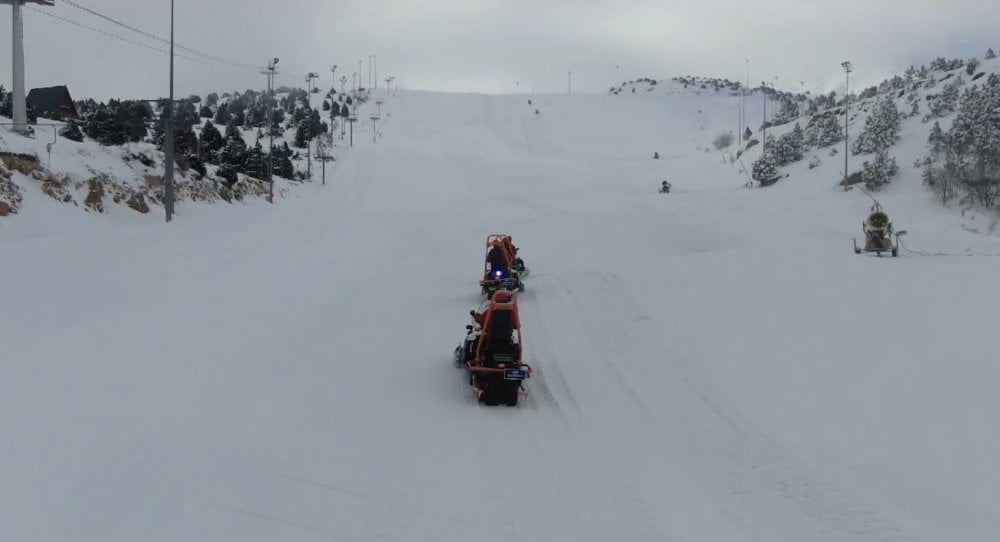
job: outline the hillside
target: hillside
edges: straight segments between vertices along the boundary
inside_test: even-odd
[[[179,213],[186,213],[202,203],[245,202],[253,199],[288,198],[304,181],[321,182],[323,177],[318,152],[328,157],[327,174],[333,176],[339,158],[351,145],[350,131],[344,127],[344,116],[336,115],[330,103],[337,102],[337,113],[351,114],[360,120],[353,125],[354,139],[372,137],[372,116],[389,115],[382,102],[392,99],[384,93],[358,92],[346,94],[283,88],[275,94],[273,132],[275,149],[273,187],[267,176],[270,135],[264,132],[269,101],[261,92],[249,91],[180,99],[175,107],[176,195]],[[89,100],[76,102],[82,120],[67,123],[39,117],[30,138],[7,130],[0,134],[0,153],[4,167],[0,176],[0,213],[13,217],[22,212],[62,216],[60,209],[79,208],[90,212],[118,216],[136,211],[144,215],[162,204],[164,160],[163,147],[164,104],[114,100],[104,105]]]
[[[0,435],[0,473],[6,496],[0,509],[0,540],[475,540],[620,541],[705,540],[794,542],[991,541],[1000,536],[999,471],[995,347],[1000,257],[855,256],[850,247],[872,202],[858,190],[842,191],[836,157],[809,171],[805,160],[781,170],[789,175],[764,189],[748,189],[740,164],[712,148],[713,136],[734,126],[734,100],[724,92],[649,94],[500,96],[400,91],[378,142],[356,137],[354,150],[338,154],[336,182],[300,186],[303,197],[255,206],[252,221],[243,212],[194,212],[166,227],[154,220],[124,228],[100,227],[97,220],[35,235],[46,216],[26,212],[0,229],[0,274],[8,284],[0,325],[5,330]],[[517,408],[479,406],[451,357],[478,302],[485,236],[494,231],[511,233],[531,271],[519,300],[526,355],[537,371]],[[914,245],[954,253],[1000,253],[999,237],[974,233],[906,168],[878,196]],[[663,178],[674,184],[671,194],[655,193]]]
[[[903,197],[919,200],[935,199],[959,212],[964,219],[963,227],[977,232],[994,233],[999,222],[1000,187],[997,165],[1000,147],[992,142],[1000,131],[995,111],[1000,110],[1000,60],[988,52],[985,58],[968,60],[936,58],[928,67],[912,68],[850,97],[849,103],[833,94],[816,97],[758,88],[749,95],[752,110],[767,101],[768,121],[763,124],[760,113],[751,117],[752,135],[746,135],[736,152],[755,181],[766,187],[776,182],[807,182],[839,180],[844,185],[844,112],[849,109],[848,190],[860,186],[880,199]],[[653,92],[653,96],[677,93],[677,85],[734,95],[723,81],[681,77],[672,90]],[[766,131],[766,143],[759,145]],[[646,82],[647,91],[656,90]]]

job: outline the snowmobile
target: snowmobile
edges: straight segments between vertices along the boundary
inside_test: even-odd
[[[658,190],[659,193],[669,193],[671,188],[671,184],[667,181],[663,180],[661,186]]]
[[[880,258],[883,252],[889,252],[894,257],[898,256],[899,242],[899,236],[906,234],[905,230],[894,233],[892,222],[888,216],[882,209],[881,205],[877,203],[871,209],[871,213],[863,223],[863,232],[865,236],[865,243],[863,248],[858,246],[857,239],[854,237],[854,252],[858,254],[875,252]],[[895,234],[895,242],[892,240]]]
[[[522,360],[522,340],[516,293],[509,290],[498,290],[492,297],[487,308],[481,315],[482,325],[466,325],[467,334],[463,343],[454,350],[455,364],[469,371],[469,382],[479,402],[489,406],[499,405],[516,406],[520,397],[528,395],[522,381],[531,377],[532,368]]]
[[[510,236],[503,234],[492,234],[487,237],[486,245],[487,249],[484,261],[484,275],[480,283],[482,294],[489,300],[498,289],[525,291],[525,285],[521,280],[521,276],[526,276],[528,271],[522,259],[517,256],[518,249],[513,244]],[[490,251],[495,249],[500,250],[503,255],[506,269],[493,269],[489,262],[490,256]]]

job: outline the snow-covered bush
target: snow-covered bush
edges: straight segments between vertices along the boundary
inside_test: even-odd
[[[734,133],[727,131],[718,134],[713,141],[714,149],[721,150],[731,146],[735,138]]]

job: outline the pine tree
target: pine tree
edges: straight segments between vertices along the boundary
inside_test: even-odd
[[[954,111],[959,97],[959,91],[962,81],[959,79],[945,86],[940,94],[933,96],[928,96],[928,106],[929,112],[924,119],[925,121],[946,116]]]
[[[996,54],[992,48],[989,48],[986,53],[985,55],[985,59],[990,60],[994,59],[997,55]]]
[[[753,180],[762,183],[768,183],[774,180],[777,176],[777,171],[772,154],[764,154],[753,163],[751,176]]]
[[[866,119],[865,126],[852,146],[851,150],[853,154],[869,153],[887,149],[899,139],[900,117],[894,101],[890,96],[877,103]]]
[[[947,138],[937,121],[936,120],[929,133],[928,140],[929,158],[932,162],[936,162],[942,154],[947,149]]]
[[[215,123],[223,125],[227,125],[232,119],[232,116],[230,112],[228,103],[224,103],[219,106],[214,119]]]
[[[201,130],[201,137],[202,159],[210,163],[215,163],[217,159],[216,154],[226,145],[223,136],[210,120],[206,120]]]
[[[245,171],[249,175],[258,179],[262,179],[266,180],[267,169],[266,162],[266,156],[263,151],[261,143],[258,141],[253,148],[247,153]]]
[[[329,101],[328,100],[324,100],[322,106],[323,111],[330,111],[331,109],[331,105]]]
[[[966,63],[966,73],[970,76],[974,75],[979,65],[979,60],[974,57],[969,59]]]
[[[59,131],[59,135],[67,139],[77,142],[81,142],[84,140],[84,136],[76,119],[70,119],[63,128]]]
[[[0,116],[11,118],[13,117],[12,111],[13,107],[12,98],[12,94],[0,86]]]
[[[875,157],[871,162],[867,161],[863,162],[862,178],[867,188],[872,191],[879,190],[889,183],[891,178],[897,174],[899,168],[894,158],[889,157],[886,149],[883,148],[876,151]]]
[[[306,148],[308,144],[309,139],[308,126],[305,122],[299,124],[297,128],[294,143],[295,148]]]
[[[220,156],[220,165],[228,166],[236,171],[244,171],[246,166],[247,156],[246,147],[245,143],[241,137],[226,138],[226,145],[223,149]]]

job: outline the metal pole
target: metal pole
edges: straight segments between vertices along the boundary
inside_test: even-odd
[[[377,88],[377,84],[378,80],[377,73],[377,54],[375,54],[374,57],[374,74],[373,72],[374,88],[378,89]]]
[[[14,0],[12,4],[13,10],[12,44],[13,48],[13,85],[12,94],[14,131],[23,134],[28,134],[25,91],[25,77],[23,39],[23,21],[21,4],[20,0]]]
[[[746,81],[744,91],[744,95],[742,108],[743,126],[743,131],[740,135],[741,140],[742,140],[745,129],[749,124],[746,113],[746,105],[747,99],[751,92],[749,85],[749,59],[746,59]]]
[[[766,111],[766,107],[768,98],[766,90],[766,83],[762,81],[763,113],[762,136],[762,157],[766,156],[766,146],[767,142],[766,137],[766,126],[767,122]]]
[[[164,193],[166,221],[171,222],[174,209],[174,188],[173,184],[174,164],[173,102],[174,98],[174,0],[171,0],[170,31],[170,52],[169,97],[166,110],[165,151],[165,162]]]
[[[849,75],[852,70],[852,65],[850,61],[846,61],[841,65],[844,67],[846,75],[845,92],[845,143],[844,160],[845,164],[844,171],[844,191],[848,191],[848,159],[849,155],[848,138],[849,104]]]

